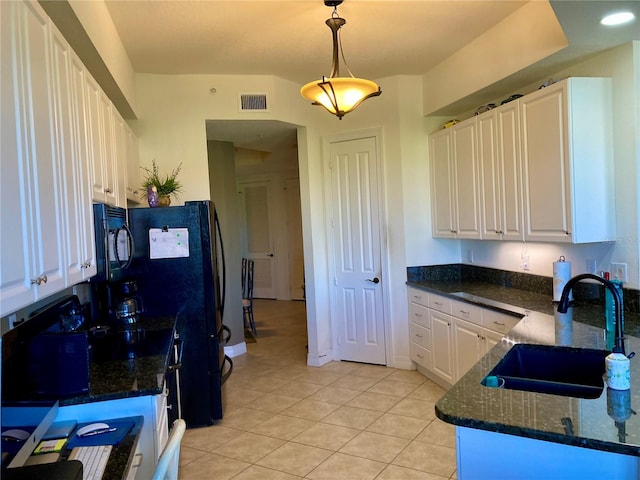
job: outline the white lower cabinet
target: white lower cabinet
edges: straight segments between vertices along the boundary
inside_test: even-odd
[[[519,317],[510,315],[423,291],[410,287],[408,291],[409,305],[409,323],[411,359],[418,365],[418,369],[445,387],[451,386],[460,378],[494,346],[499,342],[506,333],[518,323]]]
[[[433,334],[433,372],[449,384],[454,384],[455,378],[453,352],[453,335],[452,322],[453,318],[449,315],[436,311],[430,310],[430,319],[432,324]]]
[[[502,335],[472,323],[456,318],[454,321],[454,336],[455,350],[456,378],[459,379],[474,365],[496,344],[501,340]]]

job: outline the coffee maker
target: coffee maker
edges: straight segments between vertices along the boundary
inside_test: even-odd
[[[144,312],[144,308],[142,300],[138,294],[137,282],[135,280],[123,281],[119,286],[119,300],[116,305],[115,310],[115,320],[117,335],[127,344],[133,345],[143,338],[144,334],[144,330],[139,325],[139,315]]]

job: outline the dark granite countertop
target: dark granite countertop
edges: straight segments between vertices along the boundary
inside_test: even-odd
[[[625,392],[611,391],[605,387],[601,396],[595,400],[486,387],[480,383],[484,378],[516,343],[530,343],[604,349],[603,329],[604,325],[604,311],[602,306],[577,302],[566,316],[555,315],[550,295],[544,295],[529,291],[480,282],[448,281],[409,281],[406,285],[467,302],[521,316],[522,320],[436,403],[436,414],[440,419],[455,425],[612,452],[638,456],[640,452],[640,418],[634,411],[640,404],[640,354],[631,360],[631,389]],[[637,314],[625,312],[626,352],[640,352],[639,323]],[[630,400],[630,409],[618,410],[619,401]],[[567,431],[563,422],[568,417],[573,425],[572,432]],[[618,420],[629,418],[616,424],[614,417]]]
[[[170,357],[170,348],[172,344],[175,328],[175,317],[158,317],[150,318],[142,316],[137,325],[144,333],[144,337],[132,345],[126,344],[116,330],[103,337],[90,340],[90,388],[88,394],[75,397],[60,399],[60,406],[64,406],[146,395],[155,395],[161,393],[165,375]]]

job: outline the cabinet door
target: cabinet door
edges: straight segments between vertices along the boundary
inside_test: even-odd
[[[89,150],[87,111],[86,78],[85,67],[77,56],[72,53],[70,60],[71,86],[75,121],[75,150],[77,155],[75,177],[75,195],[79,207],[77,211],[79,217],[81,252],[83,277],[84,281],[97,273],[92,202],[91,177],[92,168]]]
[[[492,330],[483,329],[484,341],[484,347],[481,356],[485,354],[490,350],[498,343],[502,340],[503,336],[498,333],[490,331]]]
[[[114,150],[113,148],[115,169],[114,168],[115,180],[114,180],[116,191],[116,205],[120,207],[126,208],[127,180],[126,176],[127,172],[126,166],[127,164],[127,158],[126,137],[125,122],[114,107],[112,105],[112,118],[114,141]]]
[[[138,148],[138,141],[136,135],[125,122],[126,138],[126,151],[127,189],[127,201],[137,204],[141,202],[140,191],[140,172]]]
[[[485,352],[484,338],[481,334],[481,328],[475,325],[460,319],[455,319],[454,326],[455,354],[456,380],[462,377],[470,368],[474,366]]]
[[[2,121],[0,121],[0,179],[2,183],[0,190],[0,217],[2,224],[0,231],[0,242],[3,252],[12,252],[0,255],[0,317],[30,303],[34,295],[30,282],[31,251],[29,237],[30,233],[22,225],[29,226],[25,223],[30,211],[30,205],[27,197],[26,182],[26,164],[21,146],[18,125],[19,114],[18,87],[14,82],[14,75],[4,74],[0,83],[0,108]],[[0,16],[4,24],[0,31],[0,59],[2,72],[14,72],[16,67],[14,54],[17,54],[17,37],[13,35],[12,28],[5,27],[7,21],[15,26],[19,8],[18,2],[0,2]]]
[[[431,326],[433,347],[432,351],[433,371],[449,384],[453,384],[454,380],[453,346],[452,317],[437,311],[430,310],[430,320]]]
[[[502,232],[502,213],[501,178],[499,166],[497,132],[497,119],[495,110],[478,116],[477,121],[478,159],[480,167],[481,225],[482,239],[500,239]]]
[[[100,89],[100,111],[103,139],[104,137],[104,148],[103,167],[106,199],[106,203],[113,206],[122,206],[119,202],[117,181],[118,177],[118,167],[116,153],[116,131],[115,118],[111,102],[104,92]]]
[[[60,166],[62,197],[62,206],[60,215],[67,240],[64,244],[64,253],[67,284],[75,284],[83,280],[83,265],[85,258],[83,211],[83,198],[77,195],[76,185],[81,174],[77,146],[77,129],[75,99],[70,72],[70,63],[71,49],[57,29],[52,28],[51,36],[52,52],[52,81],[55,118],[54,123],[56,151],[58,158],[62,159]]]
[[[524,205],[525,239],[535,241],[552,241],[571,242],[571,203],[569,157],[567,134],[567,96],[566,83],[537,91],[520,99]]]
[[[480,217],[478,183],[478,165],[476,147],[476,123],[473,119],[452,127],[452,136],[454,167],[454,190],[455,196],[454,203],[454,228],[457,238],[480,239],[480,226],[479,221]]]
[[[495,112],[497,123],[497,147],[499,179],[501,218],[500,222],[501,228],[501,238],[507,240],[524,240],[524,230],[522,224],[522,193],[519,118],[519,102],[515,101],[497,108]]]
[[[482,239],[524,240],[522,224],[522,199],[519,132],[518,102],[514,101],[477,117],[478,135],[478,154],[480,166],[481,208]]]
[[[105,162],[105,141],[102,122],[101,103],[101,90],[97,83],[89,73],[85,71],[86,112],[85,110],[87,129],[88,152],[91,169],[91,174],[92,198],[94,202],[107,203],[107,182],[105,170],[103,166]]]
[[[60,216],[62,198],[59,159],[55,150],[53,124],[54,115],[49,57],[50,43],[48,18],[39,5],[35,3],[21,3],[16,6],[19,14],[19,38],[21,43],[16,64],[18,92],[21,150],[23,199],[29,206],[29,217],[23,219],[31,252],[30,281],[34,282],[35,298],[40,298],[63,289],[65,285],[63,258],[63,220]]]
[[[430,140],[431,183],[432,191],[431,199],[432,207],[432,236],[442,238],[455,238],[456,234],[454,223],[454,213],[455,207],[453,195],[453,174],[451,134],[450,128],[431,135]]]

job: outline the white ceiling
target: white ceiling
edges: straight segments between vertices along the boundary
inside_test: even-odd
[[[333,11],[320,0],[195,0],[106,0],[106,4],[135,71],[139,73],[175,74],[261,74],[274,75],[302,84],[330,73],[331,61],[331,32],[324,22]],[[339,15],[348,21],[341,31],[344,54],[354,75],[373,79],[402,74],[423,74],[521,7],[526,1],[506,0],[346,0],[338,9]],[[640,1],[592,0],[551,0],[551,4],[570,43],[569,47],[513,76],[511,82],[519,88],[586,56],[640,37]],[[266,135],[263,122],[232,122],[236,126],[217,123],[208,126],[209,138],[225,139],[250,148],[266,150]],[[616,30],[606,29],[597,23],[605,12],[623,8],[635,11],[637,19],[630,25]],[[276,121],[269,130],[269,134],[294,128]],[[500,85],[506,92],[512,85]]]

